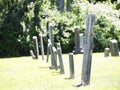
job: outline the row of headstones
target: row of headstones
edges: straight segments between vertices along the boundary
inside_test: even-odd
[[[93,43],[95,43],[93,42],[93,28],[95,23],[95,15],[94,14],[91,14],[87,17],[86,23],[87,25],[86,25],[87,27],[86,27],[86,31],[85,31],[85,45],[84,45],[83,65],[82,65],[82,78],[81,78],[81,83],[79,85],[76,85],[76,86],[80,86],[80,85],[88,85],[90,83],[91,61],[92,61],[92,51],[93,51]],[[56,54],[57,54],[57,52],[59,52],[60,55],[59,56],[61,59],[59,59],[60,62],[62,62],[62,64],[63,64],[62,60],[61,59],[62,59],[61,56],[62,56],[62,54],[61,51],[59,51],[60,49],[58,49],[58,51],[56,51],[55,47],[54,47],[54,37],[52,33],[53,33],[52,27],[51,28],[49,27],[49,37],[50,39],[48,39],[48,50],[47,50],[49,52],[50,51],[51,54],[51,59],[52,61],[51,61],[51,68],[54,68],[57,69],[57,63],[56,63]],[[73,53],[71,53],[69,54],[69,61],[70,61],[70,78],[74,78],[74,62],[73,62],[74,60],[73,60]],[[34,42],[34,53],[31,54],[35,55],[35,58],[38,58],[38,55],[39,55],[39,51],[38,51],[38,44],[37,44],[37,40],[36,37],[33,37],[33,42]],[[61,64],[60,67],[64,68]],[[60,46],[60,44],[58,46]],[[35,49],[37,49],[36,51]],[[57,47],[60,48],[60,47]],[[62,72],[62,69],[61,69]],[[48,55],[49,56],[49,54]]]
[[[33,36],[33,45],[34,49],[29,51],[31,52],[30,53],[33,59],[38,59],[39,57],[39,53],[38,40],[37,36]],[[43,35],[39,34],[40,40],[41,52],[42,56],[42,60],[44,60],[44,49],[42,36]]]
[[[105,57],[109,57],[109,52],[111,52],[111,56],[119,56],[119,51],[118,44],[117,40],[114,39],[109,41],[110,49],[109,48],[105,48],[104,51],[104,55]]]
[[[74,52],[73,50],[74,54],[76,54],[83,53],[84,51],[84,47],[85,43],[84,45],[85,41],[84,38],[83,33],[79,33],[80,29],[77,25],[74,30],[75,30],[74,33],[75,41],[74,39],[75,43]],[[109,48],[105,48],[104,51],[104,55],[105,57],[109,57],[109,52],[111,52],[111,56],[119,56],[119,51],[118,44],[117,40],[113,39],[109,41],[110,50]]]
[[[46,63],[47,61],[48,63],[49,55],[49,51],[51,55],[51,65],[50,69],[54,69],[58,70],[59,67],[60,69],[61,74],[62,74],[66,73],[65,72],[63,63],[62,52],[60,43],[57,43],[57,49],[53,46],[52,45],[51,41],[49,38],[48,40],[47,55]],[[30,50],[30,53],[33,59],[38,59],[39,57],[38,41],[38,40],[36,36],[33,36],[33,40],[34,50]],[[69,56],[70,70],[70,78],[74,78],[74,66],[73,53],[70,53]],[[43,36],[39,35],[40,37],[40,41],[41,45],[40,43],[41,46],[42,60],[44,60],[44,50],[42,37]],[[58,54],[59,62],[60,66],[57,66],[57,56]]]
[[[85,41],[84,41],[84,45],[83,46],[85,47],[83,49],[84,49],[84,53],[83,52],[82,77],[81,77],[81,83],[77,84],[77,85],[74,85],[78,87],[78,86],[89,85],[90,84],[91,62],[92,62],[92,51],[93,51],[93,44],[94,44],[94,41],[93,38],[94,38],[93,29],[94,28],[94,24],[95,24],[95,15],[93,14],[88,15],[87,20],[86,20],[86,24],[88,24],[86,25],[86,30],[85,30],[85,39],[84,39]],[[60,47],[60,44],[57,45],[57,47],[59,47],[57,48],[58,50],[56,50],[56,48],[54,47],[54,37],[53,34],[50,33],[54,33],[52,32],[53,30],[52,29],[49,29],[49,34],[50,36],[49,36],[50,39],[48,39],[48,49],[47,50],[48,51],[48,54],[50,50],[50,53],[51,53],[51,59],[52,61],[51,61],[51,68],[55,68],[55,69],[58,69],[57,62],[56,62],[56,58],[58,57],[56,56],[57,54],[59,55],[59,61],[62,62],[63,65],[63,63],[62,60],[61,60],[62,58],[61,57],[62,57],[62,54],[61,51],[58,51],[62,49],[58,49],[58,48],[62,48]],[[69,61],[70,61],[70,78],[74,78],[74,62],[73,61],[75,61],[73,60],[73,53],[71,53],[69,54]],[[115,46],[113,44],[110,45],[111,48],[111,52],[113,47],[115,47],[116,46],[116,43]],[[75,46],[76,46],[76,48],[80,46],[77,46],[77,41]],[[64,66],[60,65],[60,67],[64,68]],[[49,54],[46,56],[49,57]],[[110,43],[113,43],[113,42],[110,42]],[[116,50],[116,48],[113,49]],[[61,69],[61,71],[63,70]],[[58,53],[60,53],[58,54]],[[79,40],[79,39],[78,40]],[[36,44],[35,44],[36,45]],[[79,44],[80,45],[80,44]],[[36,46],[35,47],[36,47]],[[37,52],[37,51],[36,51]],[[60,54],[60,55],[59,55]]]

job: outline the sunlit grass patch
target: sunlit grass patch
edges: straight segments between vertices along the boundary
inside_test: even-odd
[[[75,79],[66,79],[69,78],[69,56],[68,54],[64,54],[63,57],[64,66],[65,70],[65,74],[60,74],[60,71],[58,70],[50,70],[49,68],[51,64],[49,59],[49,63],[46,63],[46,61],[42,61],[42,59],[40,55],[39,60],[32,60],[32,58],[31,57],[27,57],[11,58],[0,59],[0,90],[119,90],[120,88],[120,56],[118,57],[104,57],[104,54],[102,53],[94,53],[92,59],[91,78],[90,85],[85,87],[76,88],[72,86],[73,84],[78,83],[81,81],[81,75],[83,55],[81,54],[74,55],[75,73]]]

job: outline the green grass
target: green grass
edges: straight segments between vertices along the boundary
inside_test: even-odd
[[[103,53],[95,53],[93,54],[92,63],[91,78],[90,85],[85,87],[76,88],[72,86],[72,85],[80,82],[81,80],[82,59],[82,54],[78,55],[74,55],[75,73],[75,79],[66,79],[69,78],[69,54],[63,55],[64,60],[65,74],[61,74],[60,75],[59,70],[51,70],[49,69],[50,65],[50,59],[48,64],[46,62],[41,60],[41,56],[40,55],[39,60],[32,60],[32,58],[30,57],[9,58],[0,59],[0,90],[120,90],[120,56],[118,57],[111,57],[105,58]]]

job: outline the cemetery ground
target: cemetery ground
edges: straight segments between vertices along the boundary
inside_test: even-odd
[[[40,55],[38,60],[34,59],[31,58],[33,57],[25,57],[7,58],[0,58],[0,90],[120,90],[120,57],[114,57],[108,56],[110,57],[104,57],[104,53],[93,53],[92,61],[91,76],[90,85],[84,87],[84,86],[77,88],[72,86],[75,84],[81,82],[82,63],[83,58],[83,54],[80,54],[74,55],[75,76],[75,78],[73,79],[69,79],[70,75],[69,74],[69,55],[67,54],[63,54],[63,60],[65,72],[65,74],[60,74],[60,71],[58,70],[50,70],[49,68],[51,64],[50,59],[48,63],[46,63],[46,60],[42,61],[42,57]]]

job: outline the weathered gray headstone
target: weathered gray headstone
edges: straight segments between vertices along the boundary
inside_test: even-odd
[[[70,73],[70,78],[73,79],[75,77],[74,72],[74,64],[73,53],[69,53],[69,61]]]
[[[80,42],[79,40],[80,44],[80,53],[83,53],[84,51],[84,40],[83,33],[81,33],[79,34]]]
[[[61,73],[64,74],[65,72],[64,73],[64,68],[62,56],[62,52],[60,43],[57,43],[57,49],[59,60]]]
[[[37,37],[35,36],[33,36],[34,49],[35,60],[36,59],[38,59],[39,55],[38,42]]]
[[[74,50],[74,54],[76,54],[80,53],[80,44],[79,31],[80,29],[77,25],[74,30],[74,36],[75,40],[74,38],[75,43]]]
[[[104,51],[104,57],[109,57],[109,50],[110,52],[109,48],[105,48]]]
[[[50,47],[48,42],[47,49],[47,57],[46,61],[47,63],[49,59],[49,55]]]
[[[52,47],[53,55],[53,60],[54,66],[56,70],[58,69],[57,64],[57,51],[55,47]]]
[[[76,87],[88,85],[90,84],[90,79],[91,67],[92,59],[92,55],[94,44],[94,40],[93,39],[94,37],[93,30],[95,23],[95,15],[94,14],[90,14],[90,16],[89,14],[86,21],[86,25],[85,38],[84,53],[83,57],[82,72],[81,83],[80,83],[74,86],[76,86]]]
[[[30,50],[30,53],[33,59],[35,59],[35,54],[34,56],[33,50]]]
[[[117,40],[113,39],[114,40],[110,40],[110,46],[111,56],[119,56],[119,51],[118,44]]]
[[[64,11],[64,0],[56,0],[57,8],[59,11]]]
[[[50,68],[51,69],[57,69],[57,58],[56,53],[57,55],[57,50],[53,47],[52,46],[50,39],[48,39],[49,47],[51,55],[51,64],[52,64]]]
[[[40,40],[41,53],[42,55],[42,60],[44,60],[44,50],[43,41],[42,34],[39,34]]]

